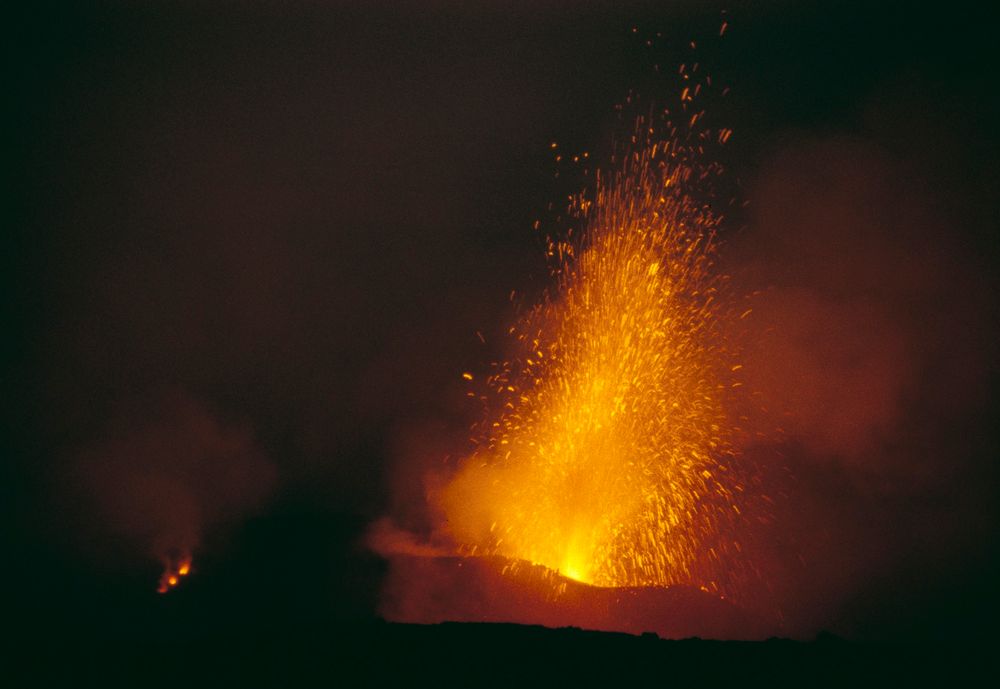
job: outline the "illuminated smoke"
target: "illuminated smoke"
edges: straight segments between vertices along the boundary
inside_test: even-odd
[[[157,559],[164,568],[157,590],[164,594],[192,573],[193,556],[206,537],[216,536],[228,526],[259,508],[270,493],[275,477],[274,467],[257,447],[248,429],[223,424],[201,403],[182,392],[174,391],[135,399],[108,424],[104,440],[79,456],[75,464],[74,485],[84,500],[91,540],[97,549],[125,550]]]

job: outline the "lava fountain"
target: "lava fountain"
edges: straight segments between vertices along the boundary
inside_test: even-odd
[[[758,581],[742,537],[750,520],[762,520],[753,475],[741,453],[745,406],[738,349],[733,343],[741,311],[716,263],[721,216],[713,209],[711,189],[722,167],[704,161],[707,147],[725,144],[731,130],[709,131],[688,108],[699,87],[687,87],[680,96],[684,127],[673,125],[668,110],[637,118],[627,145],[616,150],[610,170],[596,171],[591,191],[571,196],[567,215],[576,225],[546,242],[553,287],[509,328],[509,358],[493,364],[488,376],[465,372],[469,397],[481,400],[486,413],[472,432],[473,450],[428,491],[428,501],[441,518],[433,542],[446,545],[445,556],[415,558],[412,544],[398,549],[384,533],[373,536],[373,546],[395,560],[384,600],[383,615],[405,621],[472,619],[589,626],[625,631],[664,630],[671,635],[698,633],[727,637],[754,634],[744,622],[732,622]],[[708,616],[721,623],[698,626]],[[650,623],[649,610],[661,611]]]
[[[648,118],[639,118],[630,148],[613,174],[597,175],[594,194],[573,197],[569,209],[583,228],[577,236],[547,242],[556,288],[511,327],[514,353],[469,394],[483,399],[489,412],[474,432],[475,450],[462,462],[452,480],[431,497],[446,518],[450,535],[464,553],[498,555],[543,565],[577,581],[604,587],[690,585],[726,596],[735,594],[741,575],[737,523],[744,494],[727,401],[736,387],[740,367],[719,326],[732,312],[725,298],[724,277],[713,271],[718,216],[692,190],[718,171],[715,166],[698,167],[692,144],[659,138]]]

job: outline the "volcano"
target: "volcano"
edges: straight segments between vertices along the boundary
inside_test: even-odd
[[[475,557],[428,556],[400,554],[389,556],[390,567],[381,598],[380,614],[390,621],[428,624],[444,622],[503,622],[539,625],[552,628],[570,627],[635,634],[654,633],[662,638],[761,639],[767,635],[764,621],[720,596],[689,586],[600,587],[582,583],[543,566],[497,556]]]

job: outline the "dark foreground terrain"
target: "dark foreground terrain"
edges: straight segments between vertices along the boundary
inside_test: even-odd
[[[775,639],[763,642],[671,641],[648,634],[643,636],[502,624],[450,623],[429,626],[372,622],[348,627],[246,630],[221,636],[193,631],[170,638],[72,638],[23,640],[6,650],[13,651],[6,686],[259,687],[352,686],[629,686],[833,686],[905,686],[909,684],[951,686],[990,676],[982,674],[993,651],[977,646],[859,644],[824,635],[811,643]]]
[[[386,580],[387,564],[358,545],[365,522],[292,512],[251,523],[223,559],[197,558],[193,575],[166,597],[155,594],[158,568],[122,576],[78,565],[61,551],[47,550],[36,540],[15,541],[6,550],[2,641],[0,645],[0,687],[163,687],[180,688],[257,687],[449,686],[642,687],[863,686],[967,686],[973,678],[991,678],[996,651],[989,621],[996,618],[994,600],[970,585],[968,596],[937,596],[938,604],[962,610],[960,603],[977,604],[983,624],[923,625],[921,614],[948,619],[926,602],[900,607],[888,639],[911,639],[906,643],[861,643],[826,634],[807,642],[776,640],[752,642],[661,639],[657,636],[509,624],[451,623],[432,625],[388,623],[377,619],[379,589]],[[439,581],[429,593],[445,596]]]

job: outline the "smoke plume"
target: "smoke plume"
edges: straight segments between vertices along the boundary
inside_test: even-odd
[[[226,527],[262,508],[273,487],[276,469],[257,446],[250,429],[218,420],[200,401],[180,391],[172,390],[130,400],[107,425],[101,438],[92,447],[80,453],[73,464],[69,489],[77,493],[90,517],[85,521],[91,528],[90,538],[103,550],[121,543],[130,552],[142,552],[166,563],[181,557],[189,557],[206,538],[222,535]]]

